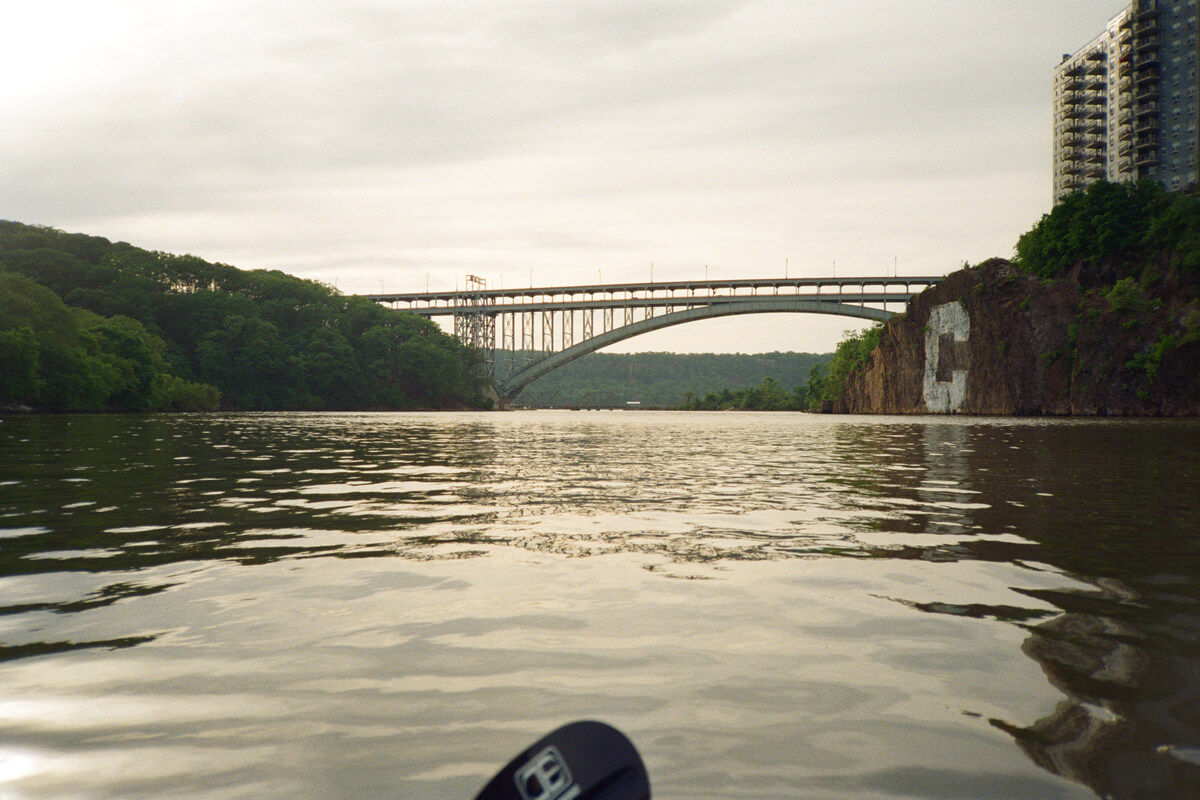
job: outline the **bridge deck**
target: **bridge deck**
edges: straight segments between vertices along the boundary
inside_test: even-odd
[[[846,293],[782,293],[775,295],[662,296],[604,300],[589,299],[534,302],[517,302],[488,305],[465,303],[453,305],[421,306],[402,309],[424,317],[446,316],[458,313],[467,313],[491,315],[525,313],[539,311],[582,311],[608,309],[653,308],[681,309],[700,306],[752,303],[773,297],[831,303],[894,303],[905,302],[913,295],[909,292],[850,292]]]
[[[925,288],[941,280],[938,276],[878,276],[872,277],[820,278],[778,278],[605,284],[441,292],[385,293],[363,295],[373,301],[390,304],[394,309],[397,303],[406,304],[406,309],[428,316],[448,315],[461,311],[476,313],[515,313],[521,311],[640,307],[684,306],[690,303],[701,304],[776,295],[801,296],[824,300],[839,298],[870,302],[894,302],[911,294],[914,287]],[[865,299],[868,287],[877,287],[882,291],[871,293],[872,299]],[[816,291],[801,295],[801,288]]]

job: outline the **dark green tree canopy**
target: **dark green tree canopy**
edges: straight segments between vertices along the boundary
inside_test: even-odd
[[[143,250],[121,242],[0,220],[0,331],[7,346],[0,356],[0,404],[22,403],[54,409],[173,409],[214,405],[218,392],[225,407],[239,409],[398,409],[416,407],[485,406],[475,356],[433,323],[408,313],[392,312],[364,298],[344,296],[327,286],[274,271],[246,271],[196,258]]]
[[[1133,265],[1140,265],[1148,254],[1163,254],[1175,267],[1194,275],[1200,268],[1200,198],[1168,193],[1153,181],[1116,184],[1102,181],[1092,184],[1085,190],[1067,195],[1029,231],[1018,239],[1014,264],[1043,278],[1060,278],[1078,268],[1084,283],[1111,283],[1128,274]]]

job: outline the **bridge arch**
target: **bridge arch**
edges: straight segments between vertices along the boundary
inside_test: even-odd
[[[736,302],[718,302],[644,319],[600,334],[527,365],[496,384],[496,391],[501,397],[511,399],[536,379],[583,356],[618,342],[659,329],[706,319],[747,314],[776,313],[810,313],[835,315],[880,321],[890,318],[895,312],[860,304],[802,299],[788,296],[774,296]]]

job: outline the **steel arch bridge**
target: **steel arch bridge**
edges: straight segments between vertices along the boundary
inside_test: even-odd
[[[453,317],[456,338],[479,351],[501,399],[513,399],[535,379],[584,355],[629,338],[666,327],[706,319],[738,315],[782,312],[828,314],[882,321],[897,313],[888,306],[902,306],[920,291],[942,280],[938,277],[783,278],[632,283],[489,290],[483,280],[470,275],[462,291],[364,295],[374,301],[426,317]]]

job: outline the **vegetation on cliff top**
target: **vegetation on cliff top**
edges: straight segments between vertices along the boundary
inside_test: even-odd
[[[1031,229],[1018,239],[1014,264],[1023,270],[1051,280],[1074,274],[1086,284],[1111,284],[1127,276],[1151,285],[1172,272],[1185,279],[1179,284],[1195,293],[1200,272],[1200,197],[1167,193],[1158,183],[1144,181],[1133,183],[1095,182],[1085,190],[1067,195]]]
[[[1122,365],[1127,380],[1140,381],[1139,397],[1149,399],[1160,376],[1160,368],[1169,353],[1200,342],[1200,197],[1165,192],[1156,182],[1146,181],[1122,184],[1100,182],[1067,196],[1017,243],[1015,266],[1046,279],[1074,279],[1081,289],[1080,316],[1072,322],[1070,343],[1077,351],[1081,329],[1105,327],[1114,332],[1110,339],[1133,339],[1135,346]],[[1076,353],[1066,352],[1074,374],[1081,365]]]
[[[294,409],[394,409],[488,404],[481,396],[474,355],[432,322],[407,313],[392,312],[367,299],[342,295],[326,286],[273,271],[246,271],[196,258],[143,250],[122,242],[0,220],[0,406],[22,404],[52,410],[152,410],[225,408],[263,410]]]

